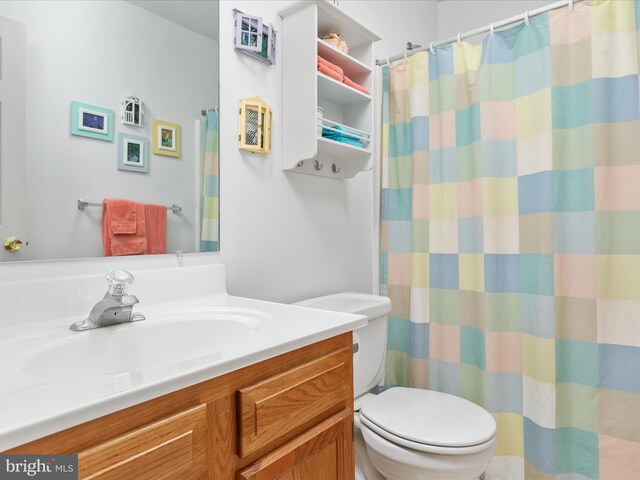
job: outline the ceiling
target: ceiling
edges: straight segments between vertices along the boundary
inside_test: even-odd
[[[127,0],[131,3],[143,9],[155,14],[183,27],[217,41],[218,39],[218,21],[219,17],[217,0],[176,0],[172,1],[162,0]]]

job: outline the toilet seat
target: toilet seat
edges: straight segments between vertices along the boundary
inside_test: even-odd
[[[378,436],[397,446],[421,452],[444,455],[465,455],[480,452],[488,448],[494,441],[495,437],[482,444],[464,447],[445,447],[415,442],[411,441],[395,435],[381,428],[362,415],[360,417],[360,425],[362,429],[367,429]]]
[[[397,387],[388,390],[365,402],[361,410],[360,419],[364,426],[391,442],[418,451],[441,454],[460,455],[468,454],[484,450],[494,440],[496,432],[496,422],[486,410],[467,400],[444,393],[419,389]]]

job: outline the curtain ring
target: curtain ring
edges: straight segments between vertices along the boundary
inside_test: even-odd
[[[529,10],[525,11],[524,16],[525,25],[529,25]]]
[[[406,63],[408,60],[407,55],[408,51],[406,49],[404,53],[404,59]]]
[[[569,12],[573,12],[574,4],[574,0],[569,0],[568,6]]]
[[[390,67],[390,64],[389,57],[387,57],[386,62],[387,67]]]
[[[431,54],[435,55],[435,51],[434,46],[435,42],[432,41],[430,44],[429,48],[431,53]]]
[[[457,35],[457,41],[460,43],[462,40],[460,31]]]
[[[493,36],[495,32],[494,29],[494,25],[492,21],[490,24],[490,35]]]

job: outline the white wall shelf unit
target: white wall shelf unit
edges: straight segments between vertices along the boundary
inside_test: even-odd
[[[340,64],[344,71],[345,75],[355,81],[360,76],[364,75],[365,77],[372,72],[371,67],[351,56],[345,53],[321,39],[317,38],[317,49],[318,55],[335,64]]]
[[[317,72],[318,97],[325,99],[339,105],[343,105],[344,106],[362,102],[370,102],[373,97],[321,73]]]
[[[279,12],[283,20],[280,39],[282,43],[283,93],[283,170],[292,172],[316,175],[338,179],[351,178],[359,172],[370,169],[372,164],[373,129],[374,125],[373,90],[373,45],[380,37],[327,0],[314,0],[294,3]],[[324,118],[340,125],[368,134],[369,141],[361,147],[321,136],[316,113],[319,106],[324,109]],[[323,74],[317,70],[317,55],[342,68],[346,77],[367,89],[371,94],[366,94],[340,81]],[[346,54],[320,38],[330,33],[339,33],[350,48]]]

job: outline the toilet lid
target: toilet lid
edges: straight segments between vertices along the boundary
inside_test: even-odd
[[[440,392],[418,389],[397,387],[385,391],[368,401],[362,406],[361,415],[374,424],[396,436],[421,444],[448,447],[463,447],[476,445],[489,441],[496,435],[496,422],[487,411],[475,404],[462,398]]]

